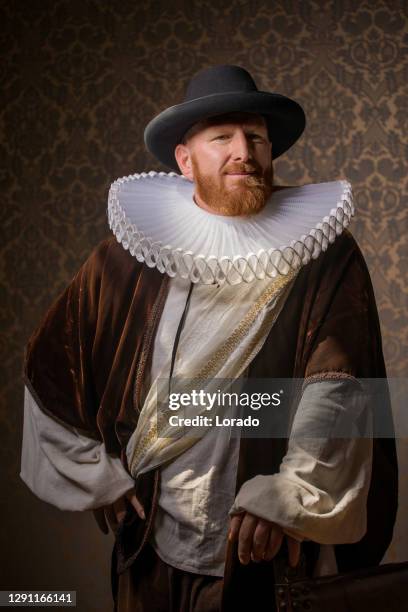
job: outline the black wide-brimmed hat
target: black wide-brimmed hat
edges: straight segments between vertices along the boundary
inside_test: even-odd
[[[204,119],[232,112],[246,112],[262,115],[266,120],[270,139],[272,143],[272,155],[274,160],[291,147],[301,135],[305,127],[305,115],[301,106],[293,100],[283,95],[276,93],[259,91],[251,75],[242,67],[231,65],[218,65],[200,71],[190,80],[183,102],[166,109],[152,119],[146,127],[144,134],[146,148],[161,162],[179,173],[179,169],[174,154],[175,147],[182,139],[185,133],[196,123]]]

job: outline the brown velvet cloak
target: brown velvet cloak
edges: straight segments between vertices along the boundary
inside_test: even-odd
[[[99,244],[65,290],[52,306],[28,343],[24,366],[24,379],[42,410],[62,422],[76,427],[85,435],[104,442],[108,452],[120,458],[127,469],[125,448],[137,422],[140,407],[140,394],[151,355],[154,336],[166,298],[169,277],[140,263],[112,237]],[[327,250],[300,270],[285,305],[260,352],[250,366],[248,376],[255,378],[328,378],[342,376],[361,378],[386,378],[378,316],[370,276],[363,257],[352,235],[346,229]],[[391,540],[397,506],[397,465],[395,443],[392,438],[375,438],[374,443],[373,469],[368,501],[368,530],[360,542],[334,546],[339,572],[380,563]],[[125,571],[136,558],[148,536],[153,522],[159,487],[159,469],[141,476],[135,483],[136,491],[146,510],[147,520],[142,522],[130,508],[117,534],[118,573]],[[244,609],[246,599],[249,606],[254,594],[248,592],[248,581],[261,592],[273,569],[269,563],[240,565],[235,546],[228,546],[224,584],[224,609]],[[243,482],[257,474],[270,474],[277,471],[288,446],[285,439],[242,439],[237,480],[237,491]],[[317,557],[319,546],[312,542],[303,542],[311,570]]]

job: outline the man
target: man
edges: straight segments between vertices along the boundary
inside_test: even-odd
[[[204,380],[209,389],[216,380],[247,378],[304,379],[292,432],[301,432],[308,421],[321,433],[332,415],[340,415],[364,378],[385,377],[378,317],[368,271],[356,243],[346,229],[353,211],[348,183],[338,182],[284,189],[273,186],[272,162],[299,138],[306,123],[299,104],[283,96],[258,91],[248,72],[236,66],[218,66],[199,72],[189,84],[184,102],[160,113],[145,129],[146,146],[159,160],[184,176],[151,173],[117,180],[110,188],[109,223],[115,236],[98,246],[48,313],[28,345],[25,366],[26,398],[22,477],[38,496],[65,509],[92,509],[105,532],[105,516],[116,535],[112,571],[116,610],[199,610],[274,609],[270,581],[273,559],[287,545],[289,564],[297,566],[302,546],[310,573],[336,572],[379,563],[390,541],[396,510],[396,461],[393,440],[300,438],[238,438],[210,427],[199,439],[186,435],[182,425],[173,431],[157,412],[160,381]]]

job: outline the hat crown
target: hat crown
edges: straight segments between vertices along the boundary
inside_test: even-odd
[[[235,92],[253,92],[258,90],[254,81],[250,74],[242,67],[231,65],[217,65],[200,71],[193,76],[187,88],[184,100],[186,102],[202,97],[210,95]]]
[[[305,125],[305,113],[297,102],[279,93],[260,91],[250,73],[240,66],[226,64],[208,67],[196,73],[188,84],[183,102],[171,106],[154,117],[145,128],[144,138],[147,149],[161,162],[170,167],[176,172],[180,171],[175,155],[176,146],[182,141],[183,137],[192,126],[207,118],[234,113],[251,113],[263,116],[266,122],[274,160],[278,157],[296,142],[303,132]]]

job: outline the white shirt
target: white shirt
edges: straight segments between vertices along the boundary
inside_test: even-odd
[[[262,508],[263,515],[281,524],[299,538],[299,525],[304,537],[319,541],[319,525],[325,523],[325,534],[330,533],[330,540],[324,539],[316,575],[337,572],[332,544],[358,540],[365,534],[366,500],[370,479],[371,453],[367,448],[364,463],[354,440],[346,441],[342,452],[330,464],[313,458],[310,448],[304,452],[297,447],[286,457],[279,474],[261,478],[260,488],[255,478],[245,483],[237,497],[236,508],[252,511]],[[161,491],[157,515],[151,540],[159,555],[168,563],[186,571],[222,576],[226,537],[229,524],[228,513],[234,501],[239,439],[204,438],[161,470]],[[133,480],[125,470],[119,459],[108,455],[103,444],[79,434],[75,428],[62,426],[40,410],[26,388],[21,477],[38,497],[64,510],[79,510],[94,509],[113,502],[133,486]],[[188,284],[171,279],[169,293],[154,344],[152,371],[159,366],[163,347],[172,345],[187,293]],[[326,381],[307,386],[300,404],[320,414],[325,405],[335,406],[329,396],[339,381]],[[279,512],[277,517],[273,500],[279,490]],[[256,508],[251,507],[250,499],[256,499]],[[330,515],[336,528],[330,529]],[[347,463],[339,460],[345,456],[349,457]],[[264,503],[259,505],[259,490]],[[348,496],[342,495],[342,491],[349,491]],[[308,469],[304,470],[306,456]],[[341,491],[336,486],[341,481]],[[310,404],[310,392],[314,398]]]

